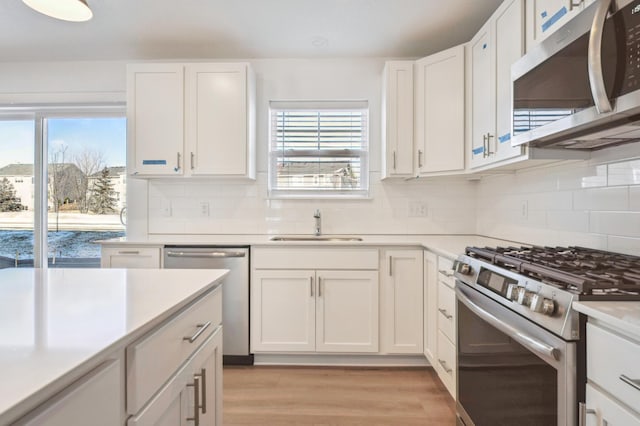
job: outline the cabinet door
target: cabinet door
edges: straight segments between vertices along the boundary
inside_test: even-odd
[[[587,409],[596,411],[586,416],[586,426],[607,426],[640,426],[640,418],[637,414],[633,414],[622,404],[608,395],[601,392],[589,383],[586,386],[586,403]]]
[[[437,297],[438,279],[437,256],[431,252],[425,251],[424,254],[424,338],[424,353],[426,357],[432,365],[436,362],[437,334],[437,320],[438,316],[437,306],[438,302]]]
[[[379,291],[377,271],[317,271],[317,308],[316,351],[321,352],[378,352],[379,321],[378,316]]]
[[[198,377],[200,381],[198,402],[199,404],[199,422],[201,426],[222,426],[222,415],[223,411],[222,402],[222,332],[221,328],[213,337],[211,343],[213,350],[195,360],[194,364],[193,377]],[[194,397],[195,393],[191,393],[191,400],[189,406],[191,411],[195,404]]]
[[[316,315],[315,292],[315,271],[267,270],[255,270],[252,277],[251,288],[251,350],[258,352],[273,351],[277,352],[294,351],[311,352],[315,350],[315,319]]]
[[[382,133],[383,139],[383,178],[390,177],[409,177],[413,175],[413,147],[414,101],[413,92],[414,88],[413,81],[413,61],[391,61],[386,63],[384,72],[383,115],[382,119],[383,125]]]
[[[101,268],[160,268],[160,249],[149,247],[103,247],[101,253]]]
[[[243,63],[237,64],[212,63],[208,64],[190,64],[186,66],[186,108],[185,115],[187,119],[185,132],[186,138],[186,164],[192,175],[217,175],[243,177],[248,174],[248,107],[247,89],[248,65]]]
[[[382,279],[383,287],[381,294],[382,300],[382,310],[381,320],[383,335],[383,352],[402,354],[406,353],[419,354],[423,353],[423,297],[422,250],[387,250],[385,254]]]
[[[184,127],[184,73],[182,64],[135,64],[127,67],[127,112],[128,170],[134,175],[183,175]]]
[[[499,161],[522,155],[524,149],[520,146],[512,147],[511,143],[512,100],[511,65],[523,56],[524,52],[524,0],[509,0],[504,3],[494,17],[495,39],[495,52],[496,56],[495,63],[496,95],[496,128],[495,137],[491,139],[491,152],[493,152],[492,161]]]
[[[495,135],[495,123],[494,72],[492,64],[492,58],[491,21],[488,21],[470,42],[471,101],[471,113],[470,138],[471,142],[470,167],[476,167],[486,164],[491,161],[487,147],[488,140]]]
[[[464,170],[464,118],[465,98],[464,67],[465,47],[461,45],[416,61],[416,72],[415,85],[416,99],[415,124],[416,136],[414,157],[417,161],[417,166],[419,174],[426,174],[434,172]]]
[[[47,402],[40,408],[26,418],[14,424],[19,425],[38,426],[36,425],[62,426],[88,424],[99,426],[110,426],[122,423],[124,416],[124,400],[123,396],[124,388],[123,378],[124,374],[119,359],[104,364],[66,389],[58,396]]]
[[[534,47],[567,22],[584,7],[584,0],[527,0],[526,48],[527,52],[531,51]]]

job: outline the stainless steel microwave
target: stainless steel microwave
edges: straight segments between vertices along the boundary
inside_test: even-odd
[[[562,148],[580,150],[594,150],[624,143],[640,141],[640,0],[596,0],[518,61],[512,65],[512,134],[511,141],[514,146],[526,144],[531,147]]]

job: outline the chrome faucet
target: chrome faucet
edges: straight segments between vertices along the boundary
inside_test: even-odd
[[[313,216],[315,219],[315,236],[320,236],[321,234],[321,214],[319,209],[317,209],[314,214]]]

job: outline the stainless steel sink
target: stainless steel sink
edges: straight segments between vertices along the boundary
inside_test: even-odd
[[[358,237],[351,237],[329,236],[275,236],[270,238],[270,241],[322,241],[326,242],[347,241],[362,241],[362,238]]]

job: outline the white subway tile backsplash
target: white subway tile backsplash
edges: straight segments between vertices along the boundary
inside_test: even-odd
[[[633,237],[640,237],[640,212],[598,212],[591,212],[590,227],[591,232],[609,235]]]
[[[547,212],[547,227],[552,230],[557,230],[575,232],[589,232],[589,212],[585,211],[555,211],[551,210]]]
[[[581,163],[577,166],[560,166],[550,170],[556,171],[550,175],[555,175],[557,179],[557,190],[568,190],[599,187],[603,187],[607,185],[607,165],[582,165],[585,163]]]
[[[609,186],[624,185],[636,185],[640,184],[640,160],[634,160],[630,161],[608,164],[608,181]]]
[[[609,187],[605,188],[589,189],[573,192],[573,209],[577,210],[608,211],[623,211],[629,209],[629,191],[627,187]]]
[[[640,238],[636,238],[615,236],[608,236],[608,245],[607,249],[611,251],[633,255],[640,256]]]
[[[629,187],[629,209],[633,211],[640,211],[640,186],[633,186]]]

